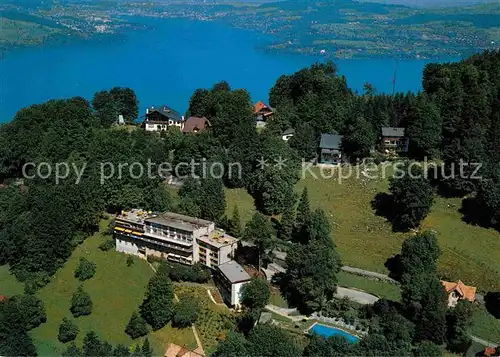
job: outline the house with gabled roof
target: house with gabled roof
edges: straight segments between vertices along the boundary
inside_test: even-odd
[[[143,125],[146,131],[162,131],[167,129],[172,126],[177,127],[182,131],[184,124],[184,117],[179,113],[173,109],[166,105],[162,105],[158,106],[153,106],[146,109],[145,119]]]
[[[182,130],[183,134],[195,133],[195,134],[205,130],[212,125],[211,124],[210,122],[207,118],[203,117],[190,117],[184,122],[184,126]]]
[[[381,146],[387,153],[392,152],[400,153],[404,153],[408,152],[409,146],[409,139],[405,135],[405,128],[399,127],[381,127]]]
[[[460,279],[458,282],[454,282],[440,281],[445,290],[448,295],[448,307],[455,307],[459,300],[467,300],[473,303],[476,299],[476,292],[477,288],[472,286],[468,286],[464,284]]]
[[[254,115],[256,116],[257,126],[257,127],[261,127],[265,126],[265,122],[274,114],[274,110],[263,102],[262,101],[258,101],[254,106]]]
[[[321,137],[319,147],[319,153],[318,162],[319,164],[336,165],[340,164],[342,160],[342,144],[343,136],[336,134],[321,134]]]
[[[172,343],[170,343],[164,355],[164,357],[203,357],[205,356],[202,349],[198,347],[194,350],[192,350],[184,346],[177,345]]]

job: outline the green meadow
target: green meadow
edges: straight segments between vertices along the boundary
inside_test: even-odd
[[[388,273],[384,265],[388,258],[399,252],[403,241],[412,233],[393,232],[391,225],[384,217],[377,216],[371,204],[378,192],[388,192],[389,183],[387,178],[368,179],[361,174],[359,178],[355,176],[340,181],[336,178],[320,178],[318,167],[311,171],[319,177],[317,179],[309,174],[299,180],[296,186],[296,192],[300,193],[307,186],[311,207],[325,210],[333,229],[332,237],[343,260],[343,264],[379,272]],[[443,279],[455,280],[460,279],[467,284],[476,286],[483,292],[500,290],[500,233],[494,230],[471,225],[464,222],[460,211],[462,200],[454,198],[450,199],[438,197],[429,215],[423,223],[422,229],[436,230],[442,253],[439,263],[439,273]],[[252,197],[243,189],[226,189],[227,211],[231,215],[234,205],[238,205],[243,221],[248,221],[255,210]]]

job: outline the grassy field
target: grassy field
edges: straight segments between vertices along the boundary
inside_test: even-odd
[[[483,306],[477,306],[474,313],[473,321],[472,326],[470,331],[472,335],[479,337],[486,340],[500,344],[500,319],[496,319],[493,315],[489,314]]]
[[[58,328],[63,317],[73,318],[69,310],[71,298],[79,283],[72,274],[81,256],[97,264],[96,275],[83,283],[84,288],[90,295],[93,302],[93,311],[91,315],[73,319],[80,329],[76,342],[81,343],[86,332],[93,330],[103,339],[114,345],[120,343],[128,346],[132,346],[137,343],[125,334],[124,329],[133,311],[137,309],[142,302],[147,284],[153,272],[146,262],[137,258],[132,266],[127,267],[126,260],[126,255],[113,251],[103,252],[97,248],[104,239],[100,234],[95,234],[75,249],[71,257],[57,273],[50,283],[39,291],[38,295],[44,302],[47,315],[47,322],[31,332],[40,355],[51,356],[59,355],[65,347],[57,340]],[[163,355],[167,343],[175,343],[195,348],[196,342],[192,333],[191,329],[175,329],[169,326],[148,335],[156,355]],[[102,228],[106,226],[107,222],[103,221]]]
[[[310,203],[313,208],[321,208],[327,213],[333,228],[333,237],[344,264],[380,272],[387,272],[384,264],[388,258],[399,252],[403,241],[410,233],[394,233],[390,224],[385,218],[375,215],[371,203],[378,192],[388,192],[388,180],[383,178],[370,180],[361,175],[359,179],[355,177],[344,179],[340,184],[337,178],[329,179],[308,175],[296,184],[296,191],[301,192],[304,187],[308,188]],[[500,233],[494,230],[470,225],[462,221],[460,212],[461,200],[438,198],[429,215],[423,223],[423,228],[437,231],[440,246],[443,252],[439,262],[439,274],[448,279],[461,279],[467,284],[478,286],[481,291],[500,291]],[[229,211],[237,203],[243,220],[247,222],[254,210],[254,205],[251,197],[243,190],[226,190],[227,207]],[[318,168],[312,169],[317,174]]]
[[[0,295],[11,296],[16,295],[23,294],[24,290],[24,285],[16,280],[15,276],[11,274],[7,265],[3,265],[5,266],[0,266]]]
[[[283,297],[281,294],[280,290],[277,288],[273,287],[271,290],[271,295],[269,300],[269,304],[277,306],[283,308],[287,308],[289,307],[287,302]]]

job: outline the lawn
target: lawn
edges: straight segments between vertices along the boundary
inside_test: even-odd
[[[225,189],[225,195],[227,204],[226,209],[226,213],[227,217],[232,217],[235,205],[237,206],[241,217],[245,222],[241,222],[245,224],[247,220],[249,220],[256,211],[252,196],[244,189]]]
[[[400,286],[384,282],[369,279],[342,271],[337,274],[339,281],[339,285],[343,287],[358,289],[374,295],[379,297],[389,299],[395,301],[399,301],[401,298]]]
[[[289,307],[287,302],[283,297],[279,289],[275,287],[274,286],[271,290],[271,295],[269,300],[269,304],[277,306],[283,308],[287,308]]]
[[[175,292],[179,299],[196,299],[202,308],[195,323],[196,328],[200,336],[205,352],[209,355],[215,350],[219,339],[226,335],[228,331],[234,329],[234,314],[224,305],[217,305],[212,302],[207,293],[206,288],[202,287],[187,286],[175,285]]]
[[[378,192],[388,192],[388,174],[386,178],[368,179],[361,174],[339,182],[338,178],[327,179],[306,174],[296,185],[296,191],[300,193],[304,187],[307,187],[312,208],[322,208],[327,214],[333,229],[332,235],[344,264],[360,268],[386,273],[385,263],[388,258],[400,251],[402,242],[411,233],[394,233],[390,224],[385,218],[375,215],[371,203]],[[439,272],[441,276],[451,280],[462,279],[466,284],[475,285],[483,292],[500,290],[500,233],[494,230],[470,225],[462,221],[460,212],[461,200],[438,198],[427,218],[422,224],[425,229],[437,230],[439,243],[443,253],[439,262]],[[252,198],[242,189],[225,191],[228,210],[237,204],[240,209],[240,215],[244,221],[249,220],[254,209]],[[320,170],[314,167],[313,171],[316,175]]]
[[[133,265],[128,268],[126,262],[127,256],[115,251],[102,252],[97,248],[105,238],[100,234],[95,234],[75,249],[71,257],[55,275],[50,283],[39,291],[38,295],[44,302],[47,315],[47,322],[31,332],[40,355],[58,356],[65,347],[57,340],[58,328],[63,317],[73,318],[69,310],[71,298],[79,283],[73,276],[74,270],[81,256],[97,264],[96,275],[83,283],[84,288],[90,295],[93,302],[93,311],[91,315],[73,319],[80,329],[76,342],[80,345],[86,332],[93,330],[103,339],[114,345],[121,343],[127,346],[132,346],[137,343],[128,337],[124,331],[126,325],[132,313],[142,302],[147,284],[153,272],[146,262],[136,259]],[[149,338],[156,355],[163,355],[166,343],[175,343],[195,347],[196,345],[191,329],[178,330],[166,325],[165,328],[150,334]],[[102,221],[102,228],[106,227],[107,221]]]
[[[495,343],[500,344],[500,319],[496,319],[494,316],[487,312],[483,306],[477,306],[475,309],[472,326],[470,331],[472,335],[476,336],[481,338]]]
[[[23,294],[24,290],[24,284],[16,280],[15,276],[10,273],[8,265],[3,265],[5,266],[0,266],[0,295],[11,296],[16,295]]]

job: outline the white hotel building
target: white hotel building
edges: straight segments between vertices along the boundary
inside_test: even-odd
[[[236,249],[238,240],[228,235],[223,231],[216,228],[213,222],[170,212],[156,214],[138,209],[134,209],[130,211],[124,211],[115,218],[114,236],[116,240],[116,251],[135,255],[145,258],[149,256],[161,257],[170,261],[191,265],[198,262],[216,271],[215,277],[220,278],[218,285],[224,298],[233,306],[240,306],[241,287],[249,281],[250,277],[242,267],[232,259]]]

